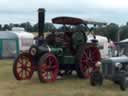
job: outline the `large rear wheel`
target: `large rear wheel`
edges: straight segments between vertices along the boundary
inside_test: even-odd
[[[34,69],[33,71],[32,57],[30,54],[26,53],[23,53],[19,55],[14,62],[13,67],[13,73],[16,79],[19,80],[26,80],[31,79],[31,78],[33,74]]]
[[[101,58],[99,50],[96,46],[92,45],[85,45],[87,44],[83,45],[79,48],[77,56],[77,62],[79,63],[76,64],[76,68],[78,76],[78,77],[83,78],[90,78],[91,74],[91,73],[94,69],[95,68],[95,64],[99,61],[100,61],[100,57]]]
[[[38,67],[38,74],[40,81],[46,83],[50,83],[56,81],[59,70],[59,66],[58,61],[56,57],[56,56],[51,53],[47,53],[43,55],[40,59]]]

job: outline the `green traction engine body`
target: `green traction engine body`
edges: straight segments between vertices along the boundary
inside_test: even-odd
[[[41,56],[44,54],[49,52],[55,55],[55,57],[56,55],[59,62],[59,67],[60,69],[69,70],[75,70],[76,59],[76,55],[78,50],[80,46],[86,44],[86,37],[85,33],[81,32],[71,33],[69,33],[73,36],[67,37],[66,36],[67,34],[61,32],[61,33],[59,32],[55,32],[57,33],[52,33],[47,36],[45,41],[44,41],[42,45],[38,46],[38,43],[37,45],[33,45],[30,49],[30,54],[33,54],[32,52],[34,52],[31,50],[36,50],[38,51],[34,53],[33,57],[35,58],[35,62],[37,62],[34,64],[37,64],[40,57]],[[73,40],[68,40],[68,39],[72,39]],[[67,42],[66,39],[66,37],[67,38]],[[72,42],[72,46],[71,44]]]
[[[60,17],[53,18],[52,21],[55,24],[59,24],[63,25],[64,29],[63,32],[59,32],[54,30],[44,38],[43,30],[44,28],[45,14],[45,10],[43,9],[39,9],[38,12],[38,36],[36,39],[36,44],[32,45],[29,50],[28,52],[24,52],[19,55],[14,62],[13,67],[13,73],[17,80],[22,80],[31,79],[32,76],[34,71],[37,71],[38,73],[39,78],[41,82],[45,82],[50,83],[48,82],[53,82],[56,80],[58,75],[61,74],[62,69],[65,73],[71,73],[74,69],[77,73],[78,77],[83,78],[89,78],[92,71],[95,70],[99,70],[100,59],[101,59],[99,50],[97,47],[98,42],[95,37],[89,42],[88,42],[85,30],[87,30],[87,24],[92,24],[97,25],[95,24],[103,25],[104,23],[86,21],[79,18],[69,17],[64,16]]]

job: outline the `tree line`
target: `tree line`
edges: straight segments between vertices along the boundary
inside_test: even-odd
[[[101,36],[106,36],[107,38],[112,40],[116,42],[117,40],[118,42],[118,36],[119,34],[119,39],[122,40],[128,38],[128,23],[124,24],[126,25],[118,26],[120,25],[113,23],[112,23],[108,24],[108,25],[104,27],[100,27],[96,29],[96,34],[103,35]]]
[[[119,26],[119,25],[115,23],[111,23],[103,27],[100,26],[95,28],[95,33],[99,35],[105,36],[109,39],[114,40],[112,41],[117,41],[118,39],[118,33],[120,33],[120,40],[122,40],[126,38],[128,38],[128,23],[124,24],[126,25]],[[31,32],[38,32],[38,24],[34,24],[33,26],[30,22],[23,22],[25,23],[17,24],[13,24],[13,23],[1,25],[0,23],[0,31],[3,31],[10,30],[14,27],[23,27],[26,31]],[[44,32],[49,32],[53,30],[57,30],[61,31],[65,28],[62,26],[58,28],[57,28],[51,23],[45,23]],[[79,29],[84,29],[84,26],[79,26]]]
[[[13,27],[21,27],[25,29],[26,31],[31,32],[37,32],[38,30],[38,24],[34,24],[33,26],[30,22],[23,22],[25,23],[17,24],[12,24],[14,23],[7,24],[3,24],[5,25],[0,24],[0,31],[3,31],[12,30]],[[55,26],[51,23],[45,23],[45,27],[44,31],[47,32],[52,30],[50,29],[54,30],[52,29],[56,29]]]

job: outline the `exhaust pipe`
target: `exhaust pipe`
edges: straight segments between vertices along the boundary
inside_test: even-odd
[[[38,11],[38,37],[43,37],[44,39],[44,34],[43,31],[44,33],[45,20],[45,9],[43,8],[39,8]]]

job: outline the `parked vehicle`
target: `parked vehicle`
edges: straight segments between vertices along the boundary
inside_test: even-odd
[[[101,67],[102,71],[102,75],[104,79],[107,79],[112,81],[120,86],[121,90],[126,90],[126,89],[128,86],[128,63],[127,48],[127,42],[126,44],[124,43],[119,43],[117,44],[118,48],[117,47],[118,51],[119,52],[115,52],[118,54],[114,57],[112,57],[105,59],[102,60],[102,69]],[[104,82],[99,80],[96,82],[100,82],[100,83],[102,86],[101,82],[102,83]],[[95,82],[97,81],[95,80],[94,80]]]
[[[45,10],[43,9],[39,9],[39,21],[38,25],[39,27],[39,31],[37,40],[37,44],[31,46],[29,50],[29,52],[24,52],[18,56],[14,62],[13,68],[13,72],[16,79],[18,80],[22,80],[31,79],[32,76],[34,71],[37,71],[38,73],[39,78],[41,82],[47,82],[45,83],[54,82],[57,78],[57,77],[61,70],[63,70],[67,73],[71,72],[72,70],[76,70],[78,77],[83,78],[90,78],[92,71],[98,70],[100,69],[99,67],[101,58],[99,50],[97,47],[97,43],[98,43],[95,37],[88,43],[87,41],[87,37],[84,31],[83,31],[79,29],[72,31],[71,30],[72,26],[75,27],[79,25],[83,25],[85,29],[87,26],[87,24],[92,24],[96,25],[96,24],[100,25],[104,25],[106,23],[95,22],[84,20],[79,18],[69,17],[65,17],[65,16],[53,18],[52,21],[55,24],[60,24],[64,26],[64,32],[58,32],[54,31],[49,34],[44,40],[44,34],[43,34],[45,15]],[[66,26],[68,25],[69,27]]]

